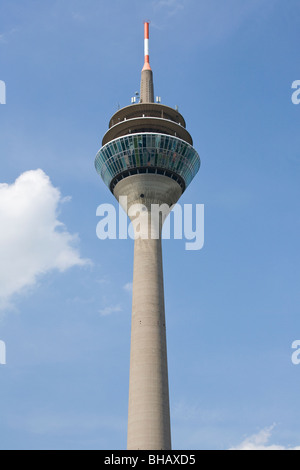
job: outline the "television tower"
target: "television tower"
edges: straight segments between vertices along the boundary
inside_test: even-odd
[[[161,104],[159,98],[154,102],[153,74],[149,60],[149,23],[145,21],[144,30],[145,61],[141,74],[140,98],[138,103],[135,97],[130,105],[118,110],[112,117],[109,123],[109,129],[103,137],[102,146],[96,156],[95,162],[96,170],[112,193],[124,208],[133,222],[137,216],[136,211],[131,211],[135,207],[140,207],[148,223],[145,229],[135,233],[134,254],[130,371],[127,449],[132,450],[171,450],[171,444],[169,394],[163,276],[161,233],[165,216],[161,216],[158,223],[154,223],[152,218],[153,208],[164,204],[170,207],[177,202],[200,168],[200,158],[193,146],[191,135],[187,132],[184,118],[177,110]]]

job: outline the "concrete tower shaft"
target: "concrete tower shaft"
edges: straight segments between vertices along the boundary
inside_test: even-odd
[[[161,238],[157,239],[136,239],[134,249],[134,260],[131,337],[130,372],[127,449],[132,450],[138,449],[145,450],[171,450],[171,442],[169,394],[166,333]]]
[[[140,98],[140,103],[154,103],[154,89],[153,78],[153,74],[152,70],[146,69],[142,70],[141,77]]]
[[[156,175],[144,174],[131,176],[118,183],[113,191],[115,196],[121,204],[123,196],[127,196],[127,212],[133,223],[138,215],[139,222],[144,217],[144,222],[134,225],[137,237],[134,246],[134,259],[131,338],[129,398],[128,419],[128,432],[127,449],[132,450],[171,450],[171,437],[168,374],[166,330],[161,233],[163,224],[172,204],[176,203],[182,193],[182,188],[172,179],[162,175]],[[163,204],[169,209],[156,218],[151,209],[157,205],[162,206]]]

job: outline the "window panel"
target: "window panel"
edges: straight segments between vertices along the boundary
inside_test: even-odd
[[[112,179],[120,173],[128,169],[138,167],[160,167],[174,172],[182,177],[188,185],[191,181],[199,169],[200,165],[199,157],[194,148],[187,143],[177,138],[163,134],[147,133],[124,136],[116,140],[105,145],[98,153],[96,157],[95,164],[98,173],[102,176],[105,183],[109,186]]]

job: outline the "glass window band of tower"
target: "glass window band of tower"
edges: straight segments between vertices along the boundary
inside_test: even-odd
[[[143,133],[141,134],[132,134],[120,137],[108,143],[100,149],[96,156],[95,165],[97,171],[107,186],[112,190],[111,185],[112,181],[119,175],[123,177],[131,175],[130,170],[133,170],[132,174],[136,174],[138,169],[149,169],[149,173],[156,169],[166,170],[166,175],[174,178],[177,174],[184,182],[185,189],[193,179],[200,167],[200,159],[198,154],[192,146],[179,138],[163,134],[153,133]]]

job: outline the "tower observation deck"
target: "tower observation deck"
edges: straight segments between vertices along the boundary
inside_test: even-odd
[[[153,204],[168,204],[170,207],[177,202],[197,173],[200,167],[200,158],[193,146],[193,140],[187,129],[183,116],[176,110],[167,106],[154,102],[153,74],[149,61],[149,23],[145,23],[145,60],[141,75],[140,101],[117,111],[110,120],[108,130],[103,137],[102,146],[96,156],[95,163],[96,170],[117,200],[121,203],[120,196],[127,196],[127,213],[133,204],[143,204],[147,209],[151,235],[155,231],[155,236],[142,236],[135,238],[134,257],[132,315],[128,427],[128,449],[145,449],[150,450],[171,449],[171,439],[165,317],[162,259],[161,234],[163,219],[158,227],[151,226],[151,208]]]

